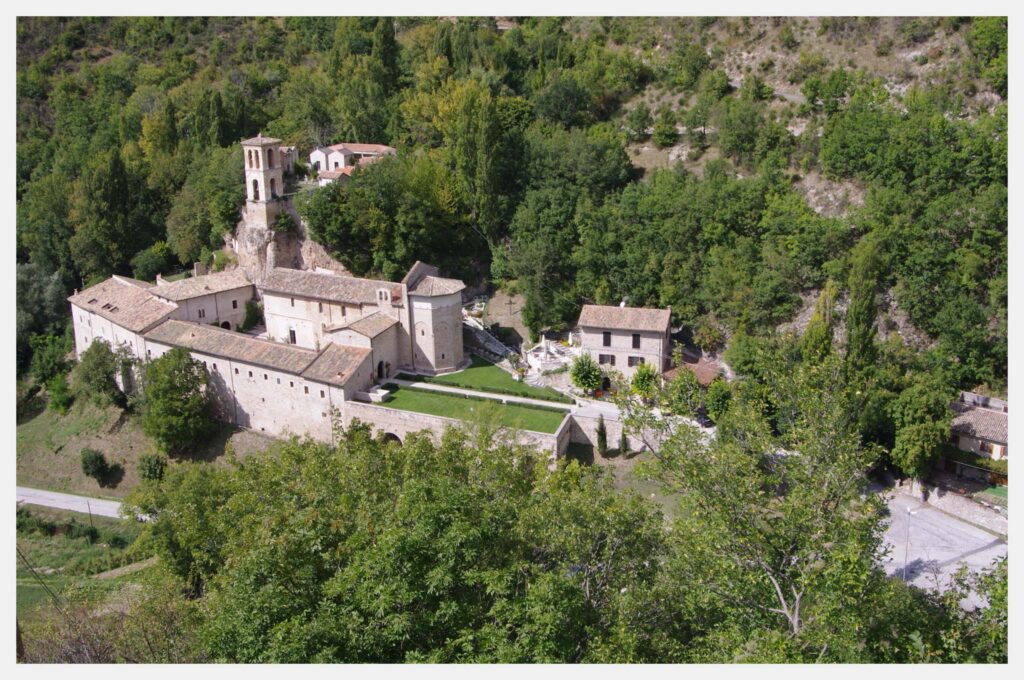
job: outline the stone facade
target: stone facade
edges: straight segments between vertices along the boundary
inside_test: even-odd
[[[578,324],[581,349],[592,356],[606,372],[617,371],[629,380],[639,364],[647,364],[655,367],[660,374],[671,368],[670,310],[584,305]]]

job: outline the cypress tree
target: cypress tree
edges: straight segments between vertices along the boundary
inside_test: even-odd
[[[607,432],[603,415],[600,414],[596,433],[597,439],[597,448],[598,454],[602,457],[606,457],[607,453]]]

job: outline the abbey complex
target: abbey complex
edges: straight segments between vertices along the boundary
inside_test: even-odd
[[[208,369],[220,419],[272,435],[297,434],[327,440],[332,436],[332,412],[350,421],[354,399],[370,402],[372,387],[402,371],[425,375],[454,371],[468,364],[463,350],[461,281],[442,277],[435,267],[417,262],[399,283],[350,277],[327,269],[301,270],[274,266],[247,273],[242,267],[170,282],[159,279],[153,284],[117,275],[70,296],[78,356],[96,339],[105,339],[112,347],[125,346],[138,359],[153,359],[175,347],[185,348]],[[286,203],[281,199],[286,171],[294,160],[294,147],[280,147],[280,140],[259,137],[242,142],[246,166],[247,201],[241,229],[266,230]],[[240,331],[249,304],[262,301],[267,332],[258,336]]]

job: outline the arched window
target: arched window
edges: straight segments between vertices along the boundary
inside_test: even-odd
[[[276,185],[275,178],[270,178],[270,198],[277,198]]]
[[[256,168],[259,169],[260,167],[260,163],[261,151],[256,151],[255,156]]]
[[[258,180],[253,179],[252,183],[253,187],[253,200],[258,201],[260,200],[259,187]]]
[[[273,149],[267,149],[267,165],[268,169],[272,169],[274,166]]]
[[[252,150],[251,149],[247,151],[247,155],[248,167],[251,169],[253,166]]]

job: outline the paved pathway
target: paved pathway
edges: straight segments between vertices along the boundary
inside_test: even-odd
[[[963,562],[972,572],[989,567],[994,559],[1007,554],[1007,544],[1001,537],[958,519],[905,494],[887,491],[887,501],[890,512],[890,523],[885,535],[885,541],[891,548],[884,565],[887,574],[903,578],[917,587],[946,589],[952,575]]]
[[[120,503],[116,501],[92,498],[24,487],[17,487],[17,502],[49,507],[102,516],[119,518]]]
[[[410,381],[396,378],[389,378],[386,382],[391,382],[400,386],[446,393],[465,395],[502,401],[508,403],[512,403],[561,409],[567,411],[573,411],[574,405],[570,404],[544,400],[473,390],[434,383]]]

